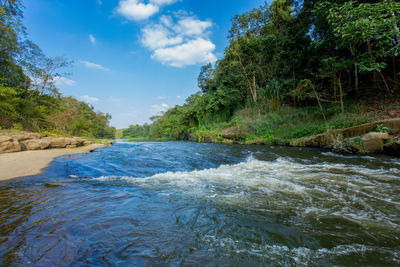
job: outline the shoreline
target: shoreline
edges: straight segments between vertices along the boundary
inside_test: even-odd
[[[58,157],[66,155],[81,154],[89,153],[101,148],[108,147],[103,144],[92,144],[86,146],[75,148],[69,148],[27,151],[18,152],[10,153],[0,154],[0,182],[17,178],[41,174],[44,169],[49,166],[52,161]]]

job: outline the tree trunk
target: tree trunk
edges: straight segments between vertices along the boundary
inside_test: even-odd
[[[354,67],[355,83],[355,88],[358,92],[359,86],[358,69],[358,63],[354,63]],[[355,60],[355,52],[352,47],[350,47],[350,51],[352,55],[354,60]]]
[[[394,88],[395,90],[399,88],[400,81],[399,80],[397,72],[396,59],[396,57],[392,56],[393,73]]]
[[[258,99],[257,91],[256,80],[255,74],[253,72],[253,83],[252,94],[254,103],[257,103]]]
[[[340,96],[341,110],[343,114],[344,112],[344,107],[343,96],[343,92],[341,80],[341,73],[340,73],[338,78],[338,82],[340,91]]]
[[[322,114],[325,121],[326,121],[326,117],[324,113],[323,108],[318,95],[315,89],[313,84],[311,82],[311,86],[314,92],[315,96],[317,100]]]

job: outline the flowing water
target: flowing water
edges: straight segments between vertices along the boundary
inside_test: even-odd
[[[90,154],[57,158],[41,175],[0,183],[0,265],[23,266],[271,266],[400,266],[400,159],[384,157],[343,156],[320,150],[269,146],[233,146],[177,142],[163,143],[134,143],[122,142]]]

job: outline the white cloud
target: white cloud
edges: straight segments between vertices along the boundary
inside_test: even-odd
[[[153,105],[151,108],[151,110],[152,114],[156,115],[160,115],[166,112],[170,107],[166,104],[163,104],[159,105]]]
[[[174,3],[178,1],[176,0],[150,0],[150,3],[152,3],[159,6],[164,5],[169,5]]]
[[[55,82],[56,85],[59,86],[63,85],[74,86],[76,83],[76,81],[69,79],[65,77],[56,77]]]
[[[187,18],[180,19],[174,27],[174,30],[178,33],[188,36],[200,36],[204,34],[206,30],[212,26],[212,22],[208,21],[202,21],[191,17],[187,17]]]
[[[202,21],[189,14],[182,11],[174,13],[174,17],[178,20],[175,22],[173,17],[165,15],[160,17],[160,24],[155,24],[149,25],[143,28],[141,42],[147,48],[152,51],[152,59],[174,67],[181,67],[194,64],[215,62],[217,58],[214,54],[215,46],[209,39],[209,29],[213,25],[211,21]]]
[[[161,6],[170,5],[178,1],[179,0],[120,0],[118,6],[116,10],[119,14],[130,20],[138,21],[147,19],[155,14],[159,12]]]
[[[160,17],[160,21],[164,26],[169,27],[171,27],[173,24],[173,20],[171,16],[163,15]]]
[[[138,21],[140,20],[144,20],[152,16],[157,13],[158,13],[160,7],[156,5],[151,3],[145,4],[139,0],[121,0],[117,9],[117,12],[126,18],[130,20]]]
[[[99,64],[94,63],[87,61],[81,61],[82,64],[87,68],[96,69],[98,70],[109,71],[109,69]]]
[[[159,48],[165,47],[167,46],[179,44],[183,42],[183,40],[181,36],[174,36],[168,29],[161,25],[151,25],[153,26],[148,26],[143,29],[142,30],[143,36],[141,41],[144,46],[151,49],[152,50]]]
[[[191,40],[186,43],[177,46],[157,49],[153,53],[152,58],[161,62],[168,65],[175,67],[182,67],[187,65],[191,65],[201,63],[214,63],[217,59],[213,53],[215,46],[211,41],[200,38],[195,40]]]
[[[91,34],[89,34],[89,40],[92,44],[93,45],[97,44],[96,43],[96,38]]]
[[[87,95],[85,95],[81,97],[82,100],[90,104],[98,103],[99,101],[99,99],[95,97],[91,97]]]
[[[161,100],[167,99],[167,97],[165,96],[158,96],[157,98]]]

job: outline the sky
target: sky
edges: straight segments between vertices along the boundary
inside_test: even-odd
[[[46,55],[52,57],[62,56],[74,62],[66,71],[71,73],[57,82],[57,86],[64,96],[73,96],[94,106],[95,110],[112,115],[111,125],[120,128],[126,128],[130,125],[148,123],[151,116],[159,115],[175,105],[182,105],[187,97],[198,91],[197,79],[201,66],[222,58],[224,51],[228,44],[227,38],[233,16],[250,10],[263,4],[264,0],[128,0],[24,0],[24,24],[27,28],[28,38],[40,46]]]

